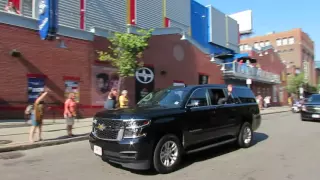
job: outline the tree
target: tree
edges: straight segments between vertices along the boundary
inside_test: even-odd
[[[304,76],[301,72],[301,74],[295,75],[290,75],[287,82],[287,86],[286,88],[289,93],[297,93],[299,92],[299,88],[304,85]]]
[[[101,61],[110,61],[113,66],[117,68],[117,72],[119,76],[118,89],[119,92],[124,78],[134,76],[137,69],[143,66],[143,63],[141,59],[143,57],[143,53],[148,46],[148,41],[152,35],[152,29],[150,30],[138,30],[138,34],[120,33],[116,32],[110,40],[111,44],[108,48],[110,50],[105,52],[101,51],[98,51],[99,59]]]

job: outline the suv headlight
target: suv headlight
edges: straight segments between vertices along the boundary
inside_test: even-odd
[[[125,125],[125,128],[123,138],[136,138],[141,137],[146,135],[146,134],[142,132],[145,127],[150,125],[151,120],[126,120],[124,121]]]
[[[304,104],[302,107],[302,111],[306,111],[306,106]]]

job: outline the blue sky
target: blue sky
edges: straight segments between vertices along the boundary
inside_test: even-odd
[[[195,0],[202,4],[207,5],[211,4],[216,8],[225,13],[230,14],[241,11],[251,9],[253,14],[253,27],[254,35],[262,35],[268,32],[274,31],[278,32],[288,30],[295,28],[302,28],[312,39],[315,43],[316,46],[315,51],[315,60],[320,61],[320,46],[317,44],[320,40],[320,0],[304,0],[300,1],[288,0],[270,0],[266,1],[258,0]]]

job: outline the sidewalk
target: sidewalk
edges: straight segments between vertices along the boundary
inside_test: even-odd
[[[42,146],[47,146],[61,144],[71,142],[84,140],[88,139],[88,135],[91,130],[92,124],[92,118],[87,118],[85,119],[76,120],[74,125],[73,134],[76,136],[71,138],[67,137],[66,127],[65,120],[61,119],[56,119],[55,121],[50,119],[45,119],[44,122],[43,131],[42,135],[43,141],[30,144],[28,141],[30,125],[25,123],[25,121],[21,120],[14,120],[0,121],[0,152],[4,152],[16,150],[20,150],[29,149]],[[35,135],[35,141],[38,141],[36,134]]]
[[[87,140],[92,126],[92,118],[88,118],[75,121],[73,132],[76,136],[69,139],[66,135],[66,127],[65,120],[61,119],[51,120],[53,119],[48,119],[44,120],[43,133],[42,137],[43,141],[30,144],[28,140],[30,125],[26,124],[23,120],[12,120],[0,121],[0,152],[4,152],[29,149],[43,146],[47,146],[60,144],[72,142],[76,141]],[[271,107],[267,109],[261,111],[262,115],[277,113],[286,112],[291,110],[290,107],[285,106],[283,107]],[[37,138],[35,135],[35,141]]]

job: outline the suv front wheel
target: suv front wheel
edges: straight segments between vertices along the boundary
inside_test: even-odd
[[[153,159],[154,167],[156,171],[162,174],[166,174],[175,171],[180,163],[182,155],[182,147],[180,141],[175,135],[169,134],[162,137],[157,144],[154,151]]]
[[[253,133],[252,128],[250,123],[246,122],[244,122],[240,130],[240,134],[239,132],[237,143],[238,143],[239,147],[243,148],[247,148],[251,146],[253,137]]]

